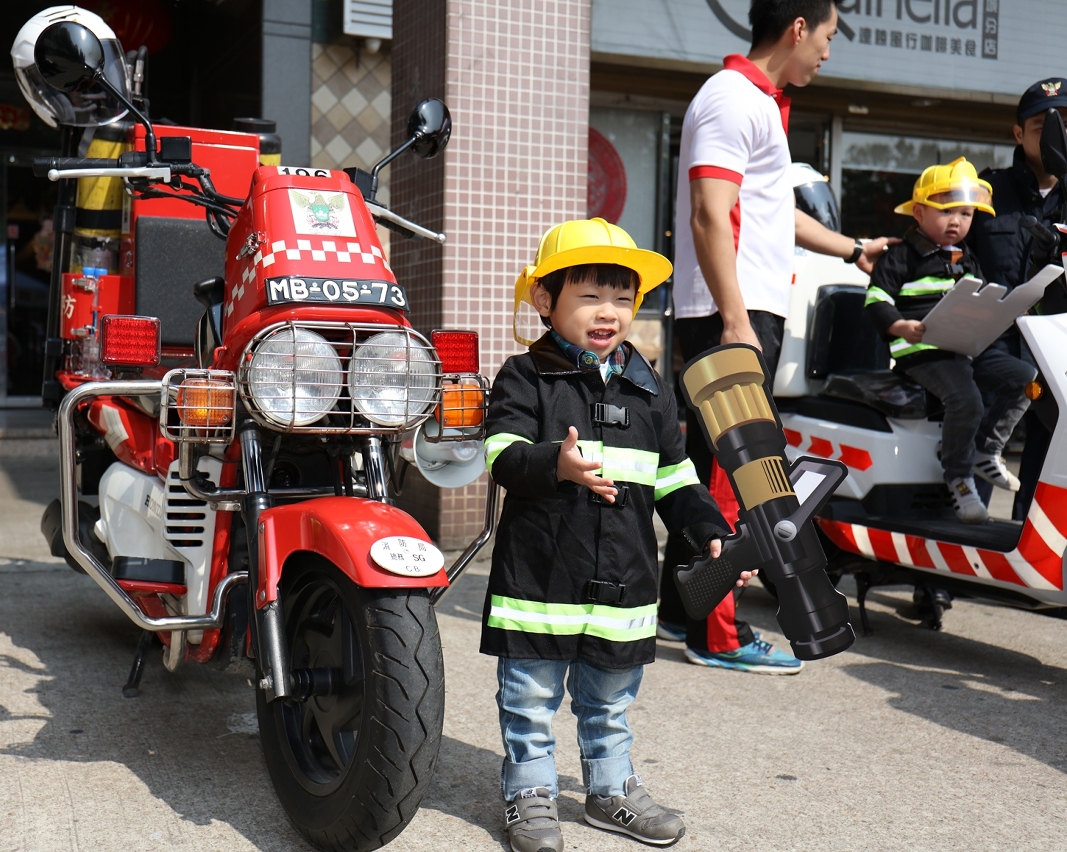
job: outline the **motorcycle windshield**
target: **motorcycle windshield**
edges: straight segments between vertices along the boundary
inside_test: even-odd
[[[79,92],[69,93],[50,85],[44,79],[35,64],[23,68],[15,68],[16,77],[23,94],[42,118],[47,121],[46,113],[54,119],[48,123],[54,126],[65,125],[69,126],[94,127],[110,124],[122,118],[127,111],[120,101],[98,84]],[[128,99],[129,95],[127,68],[119,41],[113,39],[104,39],[102,43],[105,59],[103,74],[111,84]]]

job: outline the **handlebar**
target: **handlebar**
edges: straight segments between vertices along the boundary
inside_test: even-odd
[[[1050,254],[1055,252],[1059,248],[1060,239],[1059,235],[1049,229],[1035,217],[1031,215],[1020,218],[1020,226],[1030,234],[1041,250]]]
[[[51,171],[63,171],[75,169],[115,169],[120,167],[118,159],[90,158],[44,157],[38,157],[33,160],[33,172],[36,177],[47,177]]]
[[[374,218],[382,220],[385,225],[401,232],[406,232],[411,236],[430,239],[442,245],[446,242],[446,234],[433,231],[417,224],[373,202],[368,202],[367,207]]]

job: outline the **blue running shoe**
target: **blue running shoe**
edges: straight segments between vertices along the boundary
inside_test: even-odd
[[[698,665],[727,668],[757,673],[780,675],[790,675],[800,673],[804,663],[790,654],[777,649],[764,640],[758,639],[736,650],[727,652],[707,652],[686,647],[685,655],[689,662]]]
[[[685,641],[687,633],[686,625],[667,621],[660,619],[657,623],[657,638],[670,641]]]

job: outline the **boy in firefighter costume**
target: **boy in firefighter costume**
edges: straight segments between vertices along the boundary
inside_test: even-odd
[[[633,771],[629,753],[633,738],[624,713],[638,692],[644,665],[655,660],[658,547],[651,516],[655,508],[670,529],[683,533],[695,553],[718,549],[729,528],[685,454],[673,392],[625,337],[644,295],[671,275],[671,263],[654,252],[638,249],[625,231],[600,219],[568,221],[548,231],[540,242],[535,265],[526,267],[516,283],[515,314],[524,301],[533,306],[549,330],[525,354],[508,358],[492,385],[487,421],[486,453],[490,474],[507,492],[495,545],[483,619],[481,652],[498,657],[498,704],[505,753],[501,781],[509,839],[514,852],[560,852],[563,848],[555,801],[558,792],[551,721],[563,698],[565,678],[578,724],[588,823],[656,845],[670,845],[685,833],[682,819],[655,804]]]
[[[972,359],[923,342],[923,319],[965,273],[983,279],[979,264],[965,242],[976,209],[994,216],[991,185],[978,177],[974,166],[961,157],[949,164],[927,167],[914,185],[912,199],[895,208],[895,213],[914,216],[915,224],[900,243],[892,246],[873,270],[865,302],[868,314],[888,341],[897,368],[942,400],[945,409],[940,460],[958,519],[967,523],[985,523],[989,516],[975,488],[975,474],[1003,489],[1018,490],[1019,482],[1007,469],[1000,454],[1029,403],[1023,389],[1037,374],[1033,367],[994,346]],[[983,405],[983,390],[990,398],[988,409]]]

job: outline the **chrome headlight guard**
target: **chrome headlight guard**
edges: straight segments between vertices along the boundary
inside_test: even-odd
[[[405,326],[388,324],[289,321],[268,326],[254,336],[243,351],[237,375],[238,390],[251,416],[264,427],[276,431],[309,434],[359,434],[402,433],[418,426],[430,416],[440,400],[442,379],[440,361],[433,347],[421,334]],[[329,344],[339,367],[315,368],[319,372],[334,374],[339,387],[329,410],[314,422],[303,424],[279,422],[281,418],[264,410],[261,404],[267,384],[275,391],[285,370],[272,365],[268,383],[263,382],[264,373],[254,367],[256,355],[269,339],[285,331],[287,340],[311,337],[300,332],[308,332]],[[376,351],[361,355],[359,350],[375,337]],[[389,404],[390,410],[384,413],[373,408],[379,398]],[[295,363],[287,372],[295,387],[295,375],[302,369]],[[295,388],[290,397],[296,401]]]

